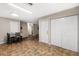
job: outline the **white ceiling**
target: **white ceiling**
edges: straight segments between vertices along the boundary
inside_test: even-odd
[[[0,3],[0,17],[12,18],[13,19],[21,20],[29,22],[34,22],[39,18],[43,16],[48,15],[61,11],[71,8],[78,6],[79,4],[73,3],[35,3],[31,6],[26,3],[15,3],[15,5],[18,5],[20,7],[32,12],[32,14],[27,13],[16,8],[9,5],[10,4],[4,3]],[[19,17],[15,17],[10,14],[15,13],[19,15]]]

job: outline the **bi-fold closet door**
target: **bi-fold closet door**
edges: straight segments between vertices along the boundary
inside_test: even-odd
[[[74,51],[78,51],[78,17],[76,14],[75,16],[71,16],[57,19],[51,19],[51,44],[61,47],[67,49]]]
[[[49,28],[50,30],[49,25],[49,19],[43,19],[39,20],[39,42],[49,43]]]
[[[42,42],[46,43],[60,47],[74,51],[78,51],[79,50],[78,47],[78,41],[79,43],[78,36],[78,15],[73,16],[66,17],[55,19],[51,19],[51,22],[50,19],[41,19],[39,22],[39,41]]]
[[[61,39],[62,37],[61,36],[62,32],[61,34],[62,30],[62,26],[63,27],[62,23],[62,19],[52,19],[51,22],[51,44],[54,45],[61,47],[61,43],[62,43]]]

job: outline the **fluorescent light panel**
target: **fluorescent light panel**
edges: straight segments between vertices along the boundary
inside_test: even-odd
[[[20,15],[18,15],[14,13],[13,13],[10,15],[18,17]]]
[[[33,13],[29,11],[16,5],[12,3],[8,3],[9,5],[18,9],[27,13],[31,14]]]

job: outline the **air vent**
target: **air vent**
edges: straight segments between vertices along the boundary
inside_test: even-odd
[[[27,3],[32,6],[34,4],[32,3]]]

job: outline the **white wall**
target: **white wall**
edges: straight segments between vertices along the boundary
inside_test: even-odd
[[[11,33],[20,32],[20,22],[18,21],[10,21],[10,31]]]
[[[10,25],[9,20],[8,20],[4,18],[0,18],[0,44],[7,42],[6,41],[6,36],[7,32],[10,32]]]
[[[13,32],[17,32],[20,31],[20,27],[19,29],[20,25],[20,22],[18,21],[14,21],[10,19],[4,18],[0,18],[0,44],[2,44],[6,42],[7,38],[6,35],[7,37],[7,33]]]

